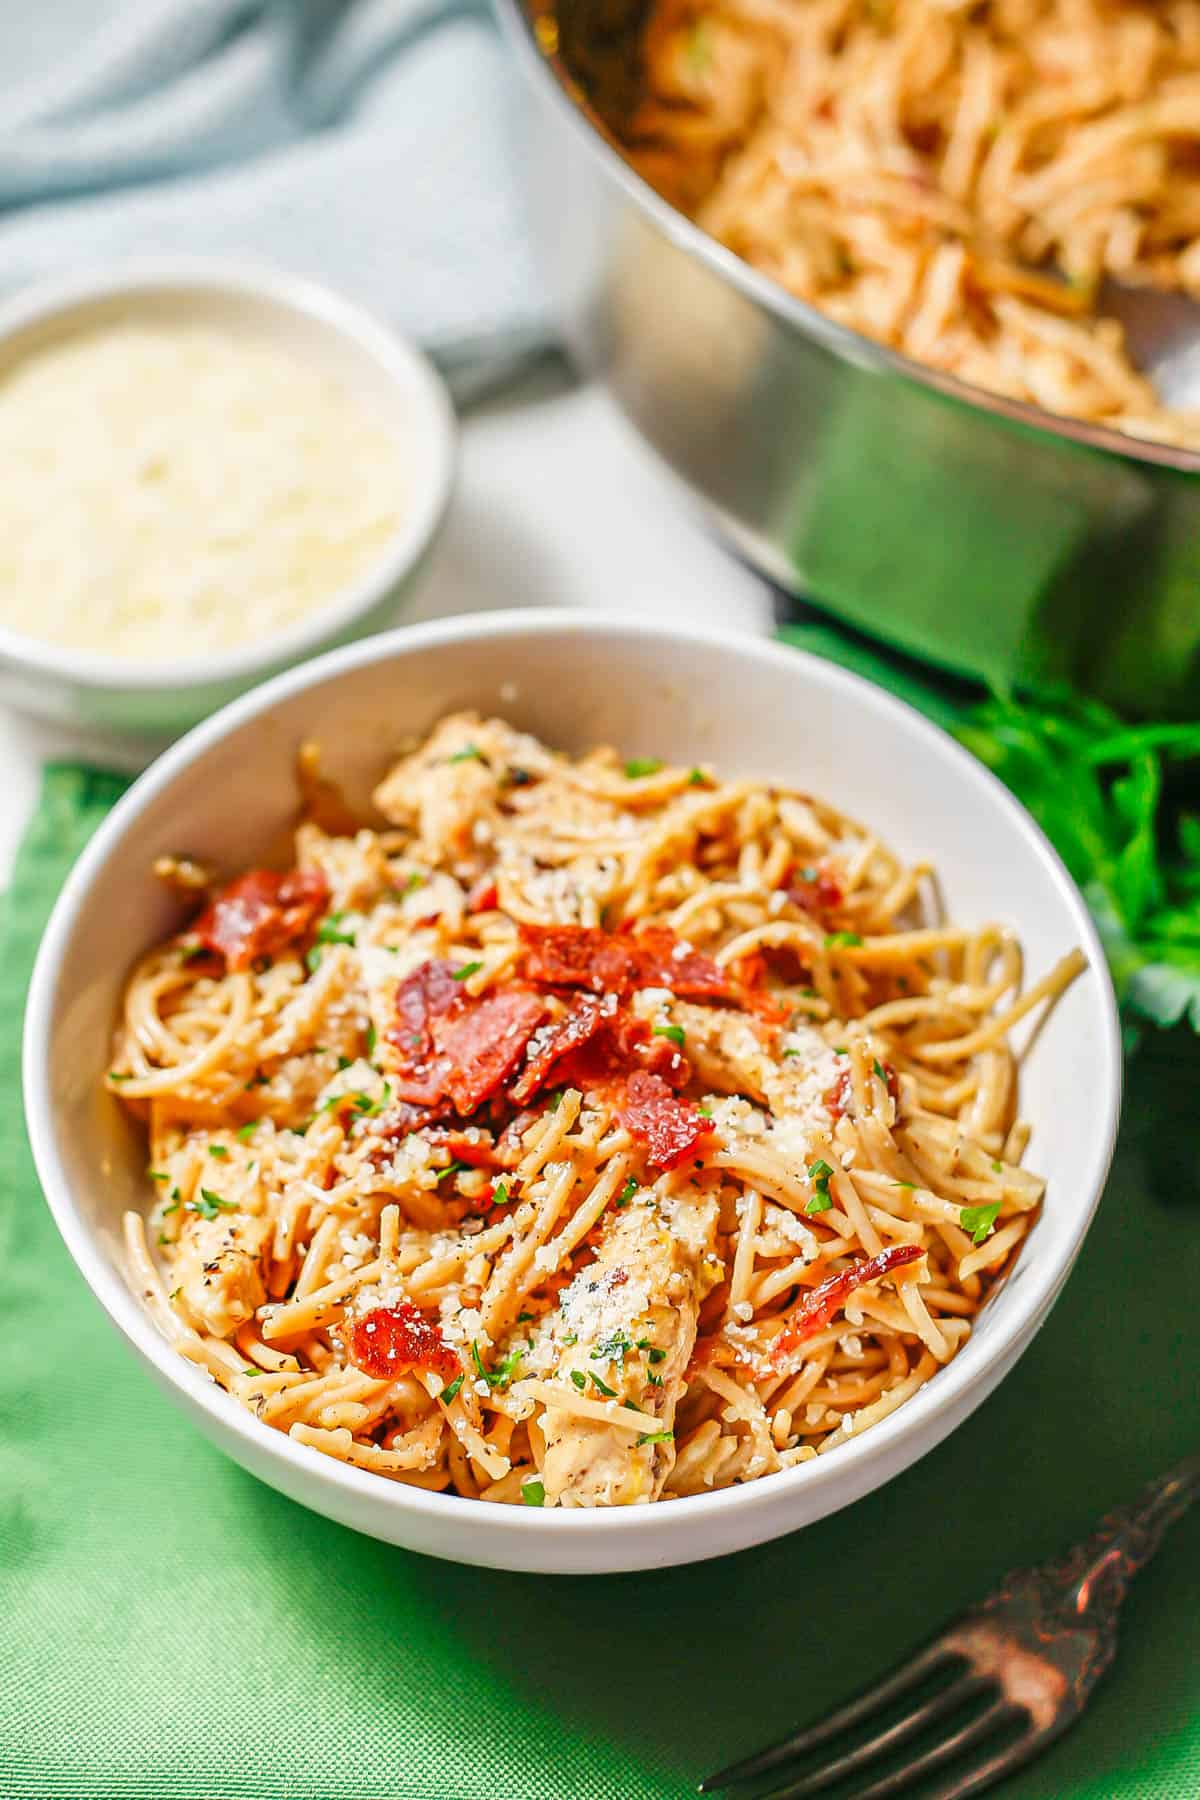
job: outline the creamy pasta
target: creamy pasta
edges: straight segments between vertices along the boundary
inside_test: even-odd
[[[929,867],[901,863],[874,833],[807,791],[597,750],[573,761],[497,719],[448,716],[380,782],[377,829],[331,819],[328,800],[297,829],[294,869],[254,870],[210,891],[191,925],[145,957],[130,977],[107,1083],[147,1130],[151,1197],[125,1221],[132,1275],[165,1335],[270,1429],[382,1477],[485,1500],[566,1507],[653,1502],[750,1481],[835,1450],[896,1409],[956,1353],[1037,1216],[1044,1184],[1025,1168],[1012,1027],[1053,1002],[1084,965],[1077,952],[1027,986],[1018,940],[1003,922],[967,928],[940,919]],[[196,889],[206,872],[177,863],[161,872]]]

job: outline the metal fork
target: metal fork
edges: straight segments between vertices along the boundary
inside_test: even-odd
[[[980,1793],[1037,1755],[1078,1720],[1116,1652],[1118,1616],[1129,1582],[1156,1552],[1166,1531],[1200,1495],[1200,1457],[1196,1455],[1148,1485],[1130,1505],[1107,1514],[1090,1537],[1060,1559],[1008,1575],[992,1595],[958,1619],[887,1677],[813,1726],[702,1781],[698,1791],[705,1794],[766,1774],[822,1748],[822,1756],[791,1782],[761,1795],[759,1800],[794,1800],[840,1784],[941,1724],[926,1745],[917,1744],[904,1762],[853,1791],[852,1800],[885,1800],[961,1762],[962,1766],[928,1794],[928,1800],[958,1800]],[[872,1735],[839,1751],[838,1738],[879,1721]],[[886,1723],[887,1711],[903,1700],[908,1708]],[[929,1695],[921,1693],[933,1680],[953,1677]]]

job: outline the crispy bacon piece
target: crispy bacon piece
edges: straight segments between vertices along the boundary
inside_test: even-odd
[[[509,1092],[513,1102],[524,1103],[549,1082],[551,1075],[562,1060],[591,1042],[605,1028],[606,1018],[600,999],[589,995],[582,995],[572,999],[563,1017],[539,1029],[529,1043],[526,1064]]]
[[[451,1115],[448,1104],[441,1103],[425,1107],[400,1099],[393,1102],[379,1120],[375,1131],[381,1139],[398,1141],[416,1131],[439,1125]]]
[[[775,1341],[771,1353],[771,1362],[776,1368],[805,1340],[828,1325],[850,1296],[860,1288],[920,1258],[925,1252],[920,1245],[894,1245],[869,1258],[861,1259],[848,1268],[829,1276],[797,1303],[784,1330]]]
[[[790,876],[786,888],[787,898],[796,906],[823,923],[844,904],[845,896],[840,884],[822,869],[804,871],[798,876]]]
[[[396,996],[397,1025],[389,1035],[391,1040],[404,1054],[407,1061],[414,1063],[429,1056],[433,1048],[432,1021],[451,1010],[463,997],[451,963],[431,959],[418,966],[399,985]]]
[[[525,949],[525,971],[532,980],[547,985],[585,988],[594,992],[624,995],[638,987],[663,986],[682,998],[731,1001],[739,997],[729,979],[710,957],[686,948],[666,927],[655,927],[639,933],[611,933],[599,928],[568,925],[534,926],[523,924],[520,929]]]
[[[329,888],[322,872],[293,870],[283,873],[260,869],[249,871],[224,887],[193,925],[190,935],[209,952],[223,957],[229,970],[245,969],[261,956],[271,955],[306,936],[329,902]]]
[[[520,1063],[532,1035],[544,1016],[546,1006],[541,996],[529,988],[513,985],[483,996],[435,1022],[434,1035],[444,1088],[461,1116],[467,1116],[502,1087]]]
[[[680,1098],[660,1075],[640,1068],[629,1075],[618,1111],[619,1118],[629,1132],[645,1146],[648,1163],[658,1168],[671,1169],[687,1159],[711,1130],[711,1125],[691,1103]]]
[[[435,1372],[448,1381],[459,1371],[457,1355],[443,1338],[439,1327],[423,1315],[410,1300],[402,1300],[396,1305],[373,1309],[355,1321],[347,1331],[347,1345],[351,1359],[356,1367],[377,1379],[390,1379],[415,1368]]]

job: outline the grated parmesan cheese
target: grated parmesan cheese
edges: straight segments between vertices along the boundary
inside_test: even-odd
[[[71,648],[98,650],[125,659],[176,660],[274,636],[327,602],[376,560],[401,517],[405,484],[399,444],[338,379],[296,355],[251,336],[202,326],[115,325],[90,330],[31,355],[0,383],[0,621],[16,631]]]

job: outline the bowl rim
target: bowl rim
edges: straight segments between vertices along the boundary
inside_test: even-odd
[[[669,241],[717,271],[730,284],[801,335],[813,338],[845,360],[900,376],[974,409],[1034,430],[1137,463],[1147,463],[1187,474],[1200,473],[1200,449],[1167,445],[1008,398],[926,365],[830,318],[731,251],[661,196],[622,155],[614,136],[592,106],[559,50],[543,50],[537,35],[537,20],[554,16],[553,0],[492,0],[506,32],[531,81],[548,92],[559,117],[605,166],[608,175],[655,223]]]
[[[420,452],[406,467],[407,490],[398,525],[365,569],[280,633],[231,648],[168,660],[123,658],[103,651],[73,649],[24,634],[0,622],[0,660],[86,689],[181,692],[255,678],[310,654],[372,610],[420,559],[448,506],[457,460],[457,418],[445,383],[427,355],[371,309],[322,282],[275,264],[250,258],[179,253],[168,256],[140,254],[39,279],[0,304],[0,356],[12,339],[32,328],[80,314],[80,334],[86,333],[88,308],[127,298],[135,309],[139,300],[193,295],[265,302],[273,310],[303,321],[369,358],[392,388],[415,404],[412,437]]]
[[[742,633],[565,609],[519,610],[448,618],[377,635],[286,671],[221,709],[172,746],[136,781],[97,830],[65,882],[44,933],[28,992],[22,1066],[26,1123],[45,1200],[84,1279],[114,1324],[168,1384],[181,1390],[224,1431],[233,1431],[256,1461],[278,1459],[302,1481],[369,1510],[412,1514],[478,1535],[482,1525],[514,1556],[547,1532],[581,1543],[589,1538],[614,1550],[624,1534],[648,1534],[664,1548],[677,1530],[739,1509],[746,1518],[745,1543],[754,1543],[753,1517],[774,1510],[786,1493],[832,1494],[869,1463],[886,1463],[897,1446],[946,1413],[976,1384],[984,1391],[1032,1338],[1071,1271],[1101,1197],[1115,1142],[1122,1085],[1121,1039],[1115,996],[1099,936],[1073,878],[1034,820],[991,771],[923,715],[876,684],[806,652]],[[669,647],[700,645],[753,666],[799,669],[856,708],[867,707],[905,733],[917,733],[1025,838],[1058,892],[1099,987],[1102,1028],[1096,1045],[1093,1129],[1072,1190],[1085,1197],[1057,1260],[1035,1262],[1002,1330],[974,1360],[975,1339],[902,1407],[836,1452],[744,1485],[674,1500],[667,1506],[558,1510],[494,1505],[481,1521],[478,1501],[389,1481],[337,1461],[270,1429],[177,1353],[159,1332],[77,1208],[60,1156],[50,1094],[49,1049],[61,962],[88,900],[94,877],[147,807],[235,730],[289,698],[376,662],[431,650],[451,651],[467,642],[565,633],[579,637],[618,636]]]

